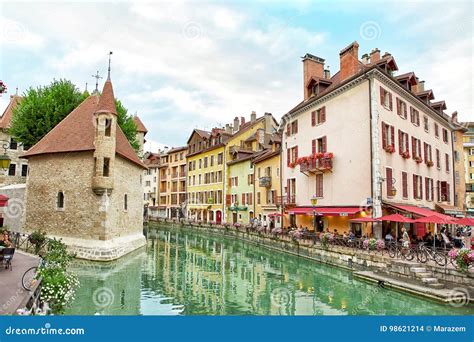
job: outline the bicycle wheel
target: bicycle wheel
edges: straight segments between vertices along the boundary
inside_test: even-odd
[[[392,246],[389,249],[388,253],[391,258],[395,258],[396,254],[397,254],[397,250],[396,247]]]
[[[445,254],[441,252],[435,252],[434,255],[434,261],[440,266],[445,266],[447,263],[447,259]]]
[[[414,259],[415,257],[415,253],[413,249],[411,248],[407,248],[405,252],[402,252],[402,256],[407,260],[410,261]]]
[[[36,281],[35,276],[36,278],[37,268],[38,267],[32,267],[29,269],[23,274],[22,279],[22,285],[25,290],[30,291],[31,291],[32,288]]]
[[[417,250],[416,253],[416,255],[418,262],[425,263],[428,261],[428,256],[425,250]]]

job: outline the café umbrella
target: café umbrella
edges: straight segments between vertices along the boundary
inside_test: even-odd
[[[458,225],[470,226],[474,226],[474,219],[472,218],[467,218],[468,217],[464,218],[456,219],[455,218],[454,223]]]
[[[407,217],[400,214],[390,214],[392,215],[388,215],[380,217],[379,220],[383,221],[387,221],[401,223],[412,223],[416,222],[412,219]],[[398,228],[397,226],[396,233],[396,241],[398,241]]]
[[[435,224],[435,228],[433,242],[433,248],[435,248],[436,235],[438,230],[438,224],[456,224],[456,222],[452,219],[448,217],[445,217],[434,215],[416,219],[415,222],[418,223],[433,223]]]

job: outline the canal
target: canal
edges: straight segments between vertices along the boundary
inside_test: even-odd
[[[472,307],[454,307],[386,289],[353,278],[351,272],[234,240],[205,235],[189,230],[161,228],[149,230],[147,247],[108,264],[76,260],[72,269],[78,274],[81,285],[78,289],[75,302],[66,314],[89,315],[307,315],[458,315],[474,314]]]

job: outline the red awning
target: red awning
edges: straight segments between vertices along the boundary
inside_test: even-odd
[[[5,195],[1,194],[0,195],[0,207],[4,207],[8,205],[8,203],[9,197]]]
[[[424,217],[435,216],[436,216],[443,219],[450,220],[453,218],[451,217],[443,214],[429,209],[415,206],[405,205],[395,205],[389,204],[393,207],[403,211],[409,212],[416,215]]]
[[[282,216],[281,213],[272,213],[267,216],[271,217],[281,217]]]
[[[313,215],[313,211],[319,216],[345,216],[354,215],[362,210],[358,207],[314,207],[316,208],[310,207],[297,207],[286,210],[288,214],[303,215]]]
[[[379,222],[380,220],[377,218],[366,217],[363,217],[359,218],[355,218],[348,221],[359,223],[375,222]]]

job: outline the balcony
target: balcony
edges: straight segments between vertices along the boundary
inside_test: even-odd
[[[176,172],[174,174],[173,172],[171,176],[173,179],[178,178],[178,173]]]
[[[272,182],[271,181],[271,176],[266,176],[264,177],[260,177],[259,180],[259,186],[262,187],[267,187],[267,188],[271,187]]]
[[[322,158],[320,159],[314,159],[310,161],[305,162],[300,165],[300,172],[301,172],[307,175],[309,174],[322,173],[328,171],[332,172],[333,164],[332,159],[330,158]]]
[[[296,204],[296,199],[295,195],[287,195],[285,196],[277,196],[276,199],[276,205],[280,205],[279,206],[283,205],[288,207],[291,206],[295,206]]]

